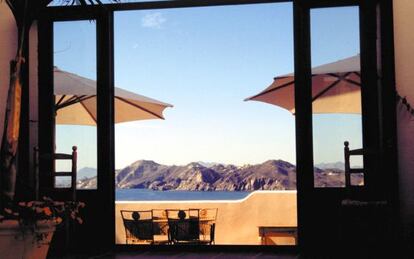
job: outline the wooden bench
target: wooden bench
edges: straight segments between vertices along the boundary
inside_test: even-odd
[[[261,242],[262,245],[297,245],[297,227],[295,226],[260,226],[258,227],[259,231],[259,235]],[[292,240],[293,238],[293,242],[288,240]],[[281,240],[278,242],[277,240]],[[275,241],[276,238],[276,242]]]

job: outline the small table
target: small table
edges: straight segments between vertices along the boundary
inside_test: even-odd
[[[258,227],[259,231],[259,235],[261,239],[261,244],[264,245],[272,245],[272,243],[268,243],[267,240],[268,238],[277,236],[286,237],[293,237],[295,246],[297,243],[297,227],[295,226],[260,226]]]

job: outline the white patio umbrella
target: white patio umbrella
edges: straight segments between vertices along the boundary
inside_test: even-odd
[[[56,103],[56,124],[83,125],[88,125],[92,126],[96,125],[97,115],[96,81],[71,73],[59,69],[55,66],[54,71],[54,91]],[[147,97],[115,87],[115,98],[114,102],[115,114],[115,123],[125,122],[138,120],[155,119],[164,119],[163,114],[164,109],[168,107],[174,107],[170,104],[166,103]]]
[[[361,90],[360,67],[360,57],[357,55],[331,63],[312,68],[312,109],[313,113],[350,113],[361,114]],[[288,75],[276,77],[271,85],[259,93],[251,97],[245,99],[245,101],[251,100],[264,102],[284,108],[295,114],[294,86],[295,80],[293,73]]]

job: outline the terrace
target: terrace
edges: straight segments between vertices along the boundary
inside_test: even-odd
[[[215,221],[215,245],[222,245],[297,245],[296,237],[297,231],[290,233],[283,232],[283,228],[297,230],[296,212],[296,191],[258,191],[250,194],[245,198],[241,200],[199,201],[143,201],[139,202],[127,201],[117,201],[115,211],[117,228],[116,233],[116,244],[126,244],[124,228],[121,215],[121,210],[129,210],[144,211],[152,209],[160,210],[175,209],[201,208],[206,209],[217,209],[217,217]],[[278,227],[280,229],[271,233],[261,233],[261,228]],[[275,206],[266,206],[271,203]],[[238,226],[236,231],[234,226]]]

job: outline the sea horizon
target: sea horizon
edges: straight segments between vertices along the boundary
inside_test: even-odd
[[[248,195],[254,191],[201,191],[177,190],[169,190],[161,191],[163,190],[140,189],[128,189],[116,188],[115,197],[115,201],[177,201],[200,200],[237,200],[242,199],[248,196]]]

